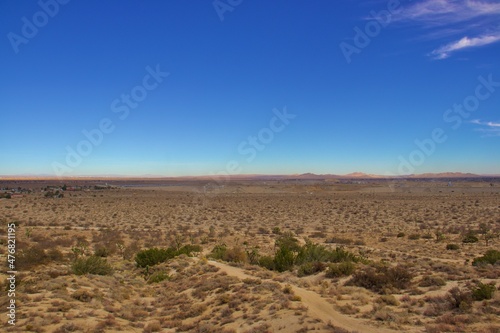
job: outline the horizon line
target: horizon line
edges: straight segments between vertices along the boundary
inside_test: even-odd
[[[155,175],[121,175],[107,174],[85,175],[63,176],[58,176],[46,174],[28,174],[0,175],[0,180],[26,180],[30,179],[43,180],[62,180],[87,179],[92,180],[101,179],[110,179],[114,180],[127,179],[169,179],[173,180],[178,179],[210,179],[222,181],[241,178],[275,177],[278,178],[304,178],[311,177],[322,178],[335,178],[382,179],[393,178],[391,179],[404,178],[433,178],[460,178],[483,177],[500,177],[500,174],[479,174],[467,172],[452,172],[446,171],[444,172],[431,172],[416,174],[397,175],[393,174],[388,175],[370,174],[362,172],[353,172],[345,174],[335,174],[331,173],[323,174],[308,173],[284,174],[236,174],[214,175],[189,175],[177,176]]]

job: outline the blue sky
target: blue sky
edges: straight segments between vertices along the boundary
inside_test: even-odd
[[[245,1],[106,1],[46,0],[27,2],[8,0],[0,3],[1,55],[0,98],[0,175],[41,174],[64,176],[87,175],[156,175],[171,176],[240,173],[292,174],[305,172],[343,174],[359,171],[381,175],[453,171],[500,175],[500,4],[496,1],[398,0],[382,1]]]

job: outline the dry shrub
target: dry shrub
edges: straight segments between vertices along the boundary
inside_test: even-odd
[[[428,333],[434,333],[453,332],[460,332],[462,331],[457,331],[455,327],[451,325],[445,324],[439,324],[435,325],[427,324],[429,325],[425,325],[425,332]]]
[[[329,332],[336,333],[352,333],[346,329],[333,325],[330,320],[325,327],[325,329],[329,330]]]
[[[49,259],[48,255],[42,247],[38,245],[34,245],[19,253],[21,254],[16,257],[18,265],[21,269],[25,269],[37,266],[43,264],[48,263]]]
[[[391,311],[384,306],[380,307],[375,306],[373,310],[372,310],[374,318],[379,321],[389,321],[394,322],[397,318],[396,314]]]
[[[427,275],[425,276],[424,276],[419,284],[420,287],[443,286],[447,284],[446,283],[441,277],[435,276],[431,276]]]
[[[390,267],[379,265],[376,266],[369,266],[364,269],[354,273],[353,277],[348,281],[346,285],[352,285],[362,287],[378,293],[382,293],[389,289],[395,289],[399,290],[408,288],[414,275],[409,272],[408,268],[399,265],[394,267]]]
[[[340,237],[334,236],[331,237],[324,242],[327,243],[332,243],[346,245],[351,245],[355,242],[352,239]]]
[[[62,325],[52,332],[57,333],[65,333],[81,331],[81,328],[75,324],[73,323],[66,323]]]
[[[473,300],[472,294],[469,290],[465,290],[455,287],[450,289],[447,294],[442,296],[426,297],[425,301],[430,304],[425,310],[424,313],[425,316],[429,316],[436,317],[441,315],[447,311],[454,310],[462,312],[467,312],[471,308]]]
[[[469,325],[475,322],[476,322],[475,318],[471,315],[447,313],[437,318],[436,319],[435,323],[440,323],[457,326],[461,326],[464,327],[465,325]]]
[[[333,263],[332,263],[328,265],[328,269],[326,272],[326,277],[331,278],[335,278],[344,276],[348,276],[354,273],[356,266],[353,262],[349,261],[345,261],[347,262]]]
[[[92,293],[85,289],[77,289],[71,296],[71,297],[79,301],[84,302],[89,302],[91,301],[93,297]]]
[[[339,307],[340,312],[345,313],[343,314],[353,315],[359,313],[360,309],[356,307],[351,304],[347,304]]]
[[[108,264],[106,260],[100,257],[94,256],[90,256],[85,258],[79,258],[74,261],[71,267],[72,272],[77,275],[93,274],[100,275],[107,275],[112,273],[112,267]]]
[[[210,255],[212,258],[222,260],[229,262],[244,263],[248,261],[247,255],[244,249],[240,247],[236,246],[229,248],[224,244],[220,244],[215,246]]]
[[[326,265],[322,262],[309,262],[302,264],[299,268],[297,273],[299,277],[307,276],[321,272],[326,269]]]
[[[448,297],[449,303],[452,309],[458,309],[461,311],[465,311],[469,310],[471,306],[473,301],[472,294],[469,290],[464,290],[457,287],[453,287],[455,288],[450,289],[447,295]]]
[[[147,324],[145,328],[143,329],[143,333],[149,333],[156,332],[160,332],[162,328],[160,322],[156,320],[157,321],[153,321]]]
[[[386,304],[386,305],[397,306],[399,305],[399,301],[392,295],[381,295],[376,301],[376,302]]]
[[[449,310],[450,310],[450,305],[448,299],[445,294],[445,296],[426,297],[425,300],[429,304],[423,313],[425,315],[423,316],[436,317],[444,313]]]
[[[270,325],[266,323],[264,323],[254,327],[244,332],[247,333],[268,333],[270,332],[269,327],[270,329]]]

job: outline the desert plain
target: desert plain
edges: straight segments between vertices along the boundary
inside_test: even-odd
[[[490,333],[500,332],[500,238],[500,179],[414,180],[260,180],[213,182],[198,180],[167,181],[153,180],[6,180],[0,182],[0,188],[17,191],[11,198],[0,198],[1,239],[0,252],[3,264],[8,260],[8,237],[15,239],[15,296],[9,296],[8,267],[1,272],[1,325],[8,332],[363,332],[467,332]],[[9,324],[9,304],[15,299],[15,324]]]

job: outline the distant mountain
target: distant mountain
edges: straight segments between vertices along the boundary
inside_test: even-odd
[[[61,180],[65,179],[74,180],[114,180],[112,179],[120,180],[131,179],[139,180],[143,179],[154,180],[169,180],[173,181],[192,180],[196,180],[200,181],[205,180],[209,181],[240,180],[270,181],[275,180],[324,180],[347,179],[428,179],[468,178],[491,177],[500,177],[500,175],[480,175],[471,173],[453,172],[431,173],[415,174],[396,176],[397,175],[387,176],[377,175],[360,172],[355,172],[344,175],[304,173],[302,174],[282,175],[249,174],[226,176],[212,176],[208,175],[200,176],[191,176],[171,177],[148,174],[140,176],[131,176],[107,174],[97,175],[59,177],[48,175],[31,175],[27,174],[19,175],[0,175],[0,180],[33,180],[54,179]]]

